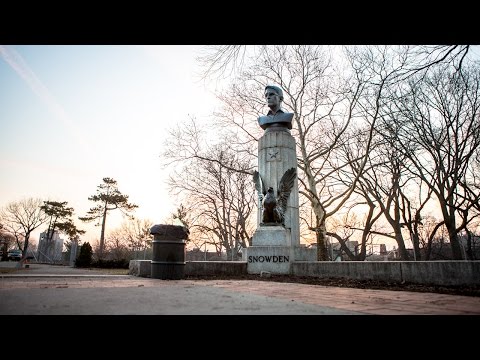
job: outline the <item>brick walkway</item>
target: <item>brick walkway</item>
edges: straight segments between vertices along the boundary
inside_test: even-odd
[[[127,289],[150,288],[161,293],[185,291],[191,290],[216,292],[221,291],[225,296],[236,297],[258,295],[275,301],[280,300],[297,305],[311,305],[315,307],[335,309],[338,313],[353,312],[360,314],[391,315],[480,315],[480,298],[442,294],[344,288],[300,284],[243,280],[165,280],[141,278],[125,275],[66,275],[38,274],[33,276],[25,275],[0,275],[0,297],[25,289],[90,289],[95,290],[90,296],[101,297],[102,293],[96,290],[103,288],[108,289]],[[186,307],[192,306],[192,313],[195,313],[195,308],[198,304],[183,304]],[[202,297],[197,297],[200,302]],[[54,314],[56,309],[51,309]]]
[[[235,291],[253,293],[270,297],[281,298],[313,305],[333,307],[337,309],[360,312],[365,314],[388,315],[397,315],[408,314],[417,315],[421,314],[426,315],[480,315],[480,298],[462,296],[427,293],[346,288],[299,284],[256,281],[219,281],[212,285],[204,281],[196,283],[211,286],[215,286],[229,289]]]

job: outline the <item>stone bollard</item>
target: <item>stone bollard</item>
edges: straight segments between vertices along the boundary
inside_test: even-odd
[[[173,225],[154,225],[151,229],[150,233],[154,235],[153,246],[153,255],[151,263],[151,278],[164,279],[183,279],[185,271],[186,257],[185,243],[189,233],[187,229],[183,226]]]

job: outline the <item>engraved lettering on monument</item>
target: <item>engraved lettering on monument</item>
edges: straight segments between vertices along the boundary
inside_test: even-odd
[[[259,256],[248,256],[248,262],[251,263],[259,262],[261,263],[266,262],[281,263],[285,262],[289,262],[289,256],[284,256],[280,255],[280,256],[271,255],[267,255],[263,256],[261,255]]]

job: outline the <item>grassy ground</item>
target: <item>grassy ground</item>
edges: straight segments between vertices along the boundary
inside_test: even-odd
[[[13,273],[17,271],[17,269],[13,268],[0,268],[0,274],[6,274]]]
[[[107,275],[128,275],[129,269],[118,269],[112,268],[114,269],[104,268],[90,268],[90,270],[93,270],[97,272],[101,272]]]

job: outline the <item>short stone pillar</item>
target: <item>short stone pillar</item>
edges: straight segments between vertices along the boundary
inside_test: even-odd
[[[172,225],[154,225],[151,229],[150,233],[154,235],[153,246],[153,255],[151,263],[151,278],[164,279],[183,279],[185,274],[186,254],[185,244],[188,237],[189,232],[184,226]]]

